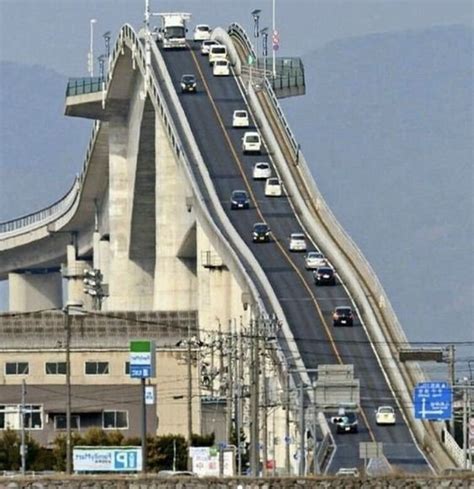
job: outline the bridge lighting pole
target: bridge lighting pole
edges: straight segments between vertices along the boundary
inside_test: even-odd
[[[272,35],[274,35],[276,30],[276,0],[272,0]],[[272,70],[273,78],[276,78],[276,53],[275,48],[274,50],[272,45]]]
[[[106,56],[104,55],[100,55],[97,59],[99,63],[99,75],[100,81],[104,81],[105,77],[105,62]]]
[[[264,79],[266,76],[267,59],[268,53],[268,28],[266,27],[259,32],[262,36],[263,57],[264,67]]]
[[[104,33],[103,36],[105,43],[105,55],[108,63],[110,63],[110,47],[111,33],[112,32],[108,31]]]
[[[88,66],[88,70],[91,78],[93,77],[94,73],[94,65],[93,44],[93,31],[94,31],[93,27],[96,22],[97,24],[97,19],[92,18],[94,19],[90,19],[90,45],[88,61],[89,61]]]
[[[260,9],[256,9],[251,12],[252,17],[253,15],[254,25],[254,35],[255,39],[256,55],[256,66],[258,70],[258,65],[259,51],[258,47],[259,29],[259,19],[261,11]]]

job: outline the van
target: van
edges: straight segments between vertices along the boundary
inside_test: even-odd
[[[270,177],[272,178],[267,178],[265,185],[265,191],[264,189],[265,196],[270,197],[281,197],[282,195],[282,188],[281,183],[279,179],[275,177]]]
[[[242,149],[244,154],[248,152],[256,153],[260,153],[261,151],[262,142],[260,136],[258,132],[249,131],[245,133],[242,139]]]
[[[211,65],[217,60],[226,60],[227,58],[227,50],[226,46],[222,45],[213,45],[210,47],[209,54],[209,64]]]

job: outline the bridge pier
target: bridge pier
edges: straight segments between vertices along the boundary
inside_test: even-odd
[[[39,310],[58,308],[62,308],[62,277],[59,271],[47,272],[36,272],[8,273],[9,295],[9,311],[16,312],[29,312]]]

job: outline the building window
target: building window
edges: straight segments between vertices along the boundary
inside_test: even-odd
[[[104,411],[102,419],[104,420],[102,424],[104,429],[128,429],[128,411]]]
[[[130,363],[131,362],[127,361],[125,363],[125,375],[129,375],[130,373]]]
[[[54,416],[54,429],[57,430],[66,430],[66,415],[59,414]],[[71,415],[71,429],[74,430],[80,430],[80,416],[78,415]]]
[[[28,362],[6,362],[5,367],[5,374],[8,375],[25,375],[29,374],[29,366]]]
[[[85,363],[85,374],[88,375],[104,375],[109,374],[109,362],[98,362],[90,361]]]
[[[0,429],[12,429],[17,430],[21,429],[21,405],[0,405]],[[25,428],[31,430],[39,430],[43,428],[43,408],[39,405],[25,405],[24,414],[24,418]]]
[[[66,373],[66,362],[46,362],[45,365],[45,373],[48,375],[59,375],[57,374],[65,375]]]

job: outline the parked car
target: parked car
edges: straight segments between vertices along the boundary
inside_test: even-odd
[[[322,267],[317,268],[313,273],[314,281],[316,285],[336,285],[336,278],[334,269],[327,265]]]
[[[306,251],[307,247],[306,246],[306,242],[305,235],[302,233],[292,233],[290,234],[289,245],[289,251]]]
[[[310,251],[305,257],[305,268],[308,270],[313,270],[318,268],[319,267],[327,265],[327,262],[324,256],[321,252],[315,251]]]
[[[335,308],[333,315],[333,326],[353,326],[353,315],[351,307],[345,306],[341,306]]]
[[[197,477],[199,476],[195,473],[190,471],[185,471],[165,470],[160,470],[157,474],[158,478],[163,478],[184,477]]]
[[[242,149],[244,153],[252,152],[253,153],[260,153],[261,151],[262,142],[259,133],[253,131],[249,131],[244,133],[242,140]]]
[[[358,433],[358,423],[357,416],[355,412],[345,412],[341,415],[337,416],[333,418],[333,421],[336,425],[336,429],[337,433]]]
[[[209,51],[209,64],[212,65],[218,60],[227,60],[227,49],[225,45],[219,44],[215,44],[217,45],[211,45]]]
[[[341,477],[356,477],[356,478],[360,477],[359,469],[355,468],[341,468],[336,472],[336,476]]]
[[[183,74],[181,78],[180,84],[181,88],[181,92],[184,93],[188,92],[195,93],[197,84],[196,83],[196,79],[195,75],[191,74]]]
[[[281,183],[279,179],[275,177],[272,177],[267,179],[265,185],[265,196],[279,197],[282,196],[282,187]]]
[[[244,190],[234,190],[231,195],[231,209],[248,209],[249,207],[249,199],[246,191]]]
[[[270,240],[270,229],[268,225],[266,223],[262,222],[258,222],[254,224],[253,229],[252,238],[253,242],[269,242]]]
[[[214,62],[213,67],[213,75],[216,76],[229,76],[230,74],[230,66],[228,60],[219,59]]]
[[[206,40],[202,42],[201,47],[201,54],[204,55],[209,55],[209,53],[211,46],[216,46],[220,43],[214,40]]]
[[[201,41],[208,40],[210,39],[211,31],[210,26],[206,24],[197,24],[195,28],[193,34],[193,40],[196,41]]]
[[[379,406],[376,412],[376,425],[395,425],[396,421],[395,411],[393,407],[389,406]]]
[[[249,126],[249,119],[248,112],[245,110],[235,110],[233,113],[232,126],[235,127],[245,127],[245,128]]]
[[[261,180],[270,178],[272,173],[270,165],[268,162],[258,162],[254,165],[253,174],[253,179],[256,180]]]

